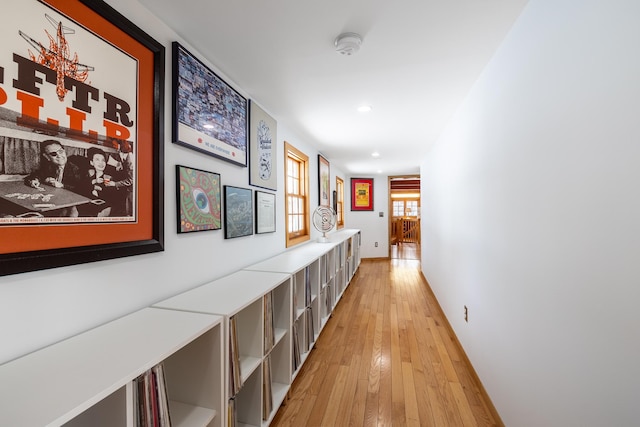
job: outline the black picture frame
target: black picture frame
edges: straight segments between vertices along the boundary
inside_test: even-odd
[[[251,189],[225,185],[224,188],[224,221],[225,239],[229,239],[252,235],[254,230],[253,219],[253,201]]]
[[[256,210],[255,222],[256,234],[261,234],[272,233],[276,231],[276,195],[273,193],[256,190],[255,192],[255,212]]]
[[[86,154],[90,147],[98,145],[105,150],[115,151],[126,142],[134,147],[132,191],[132,220],[119,222],[110,219],[104,224],[87,216],[74,223],[74,215],[62,215],[58,218],[48,218],[34,208],[20,217],[10,214],[0,215],[0,276],[47,269],[162,251],[164,247],[163,176],[164,164],[163,131],[165,47],[102,0],[70,0],[63,2],[48,0],[25,0],[13,6],[5,24],[15,26],[16,40],[5,40],[0,48],[0,66],[4,68],[0,88],[8,96],[15,98],[20,79],[10,66],[18,55],[21,66],[30,67],[49,77],[38,79],[38,84],[56,86],[57,96],[42,95],[35,87],[32,95],[55,108],[65,108],[81,120],[72,121],[70,117],[35,117],[24,111],[12,122],[1,122],[0,133],[10,123],[12,127],[20,126],[33,128],[31,143],[42,148],[45,139],[57,139],[75,144],[73,150]],[[91,77],[85,82],[79,74],[51,80],[61,69],[29,57],[29,49],[42,56],[51,51],[44,29],[53,34],[51,24],[72,29],[73,33],[60,32],[56,41],[59,45],[69,44],[69,51],[77,54],[76,58],[64,57],[64,61],[79,61],[74,72],[81,70],[100,73],[102,86],[93,88]],[[95,52],[106,52],[121,62],[135,60],[135,71],[128,74],[125,82],[114,79],[119,65],[101,61],[100,68],[84,65],[81,58],[95,58]],[[90,108],[65,91],[69,85],[81,87],[88,93],[98,93],[101,100],[119,92],[125,92],[111,101],[118,110],[116,114],[97,103]],[[23,30],[36,19],[40,28],[29,27],[29,35]],[[57,186],[45,187],[45,192],[56,192]],[[104,124],[104,128],[92,127],[95,120]],[[40,163],[44,155],[35,154],[33,158]],[[73,34],[72,40],[63,40],[67,34]],[[98,65],[90,59],[85,63]],[[2,114],[10,112],[7,105]]]
[[[222,208],[221,175],[217,173],[176,164],[176,188],[177,230],[178,234],[215,230],[220,230],[222,226]]]
[[[320,206],[325,206],[329,207],[331,202],[330,199],[331,190],[330,189],[330,163],[325,157],[318,153],[318,202]]]
[[[172,47],[173,59],[172,63],[173,71],[172,85],[173,99],[172,119],[173,123],[172,142],[177,144],[237,165],[246,167],[248,163],[248,100],[178,42],[173,42]]]

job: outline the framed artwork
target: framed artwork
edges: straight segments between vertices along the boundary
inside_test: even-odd
[[[250,112],[249,139],[250,143],[249,156],[249,182],[251,185],[277,191],[277,124],[275,120],[265,112],[254,102],[249,101]]]
[[[256,234],[270,233],[276,231],[276,211],[275,204],[276,198],[275,194],[256,190],[255,193],[256,221]]]
[[[173,42],[173,142],[178,144],[241,166],[247,166],[247,100],[193,55],[177,42]]]
[[[252,190],[248,189],[225,185],[224,190],[225,232],[225,238],[228,239],[245,236],[253,234],[253,218],[252,195]]]
[[[164,108],[164,47],[102,0],[24,0],[4,9],[0,51],[0,276],[154,252],[163,251],[163,126],[161,115]]]
[[[329,207],[331,202],[330,201],[331,194],[330,189],[330,164],[326,158],[319,154],[318,157],[318,174],[319,196],[319,205]]]
[[[373,211],[373,178],[351,178],[351,211]]]
[[[177,164],[176,169],[177,209],[177,232],[182,233],[221,229],[221,183],[220,174],[183,166]]]

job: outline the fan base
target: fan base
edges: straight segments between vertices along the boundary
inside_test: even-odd
[[[320,237],[319,237],[317,241],[320,243],[329,243],[329,239],[324,235]]]

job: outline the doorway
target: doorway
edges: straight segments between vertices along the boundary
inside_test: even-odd
[[[421,232],[420,223],[420,175],[408,175],[404,176],[392,176],[388,177],[389,193],[389,258],[394,259],[420,259]]]

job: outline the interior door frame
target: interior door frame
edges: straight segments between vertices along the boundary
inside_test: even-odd
[[[392,232],[393,210],[393,203],[391,186],[391,182],[395,179],[416,179],[420,180],[421,178],[420,174],[411,174],[407,175],[400,175],[388,176],[388,213],[389,211],[388,218],[388,256],[391,260],[392,252],[392,244],[391,246],[392,238]]]

